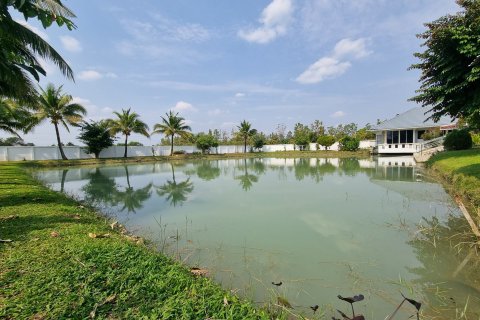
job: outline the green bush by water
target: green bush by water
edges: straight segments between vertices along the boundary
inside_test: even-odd
[[[473,143],[472,138],[469,131],[466,129],[463,129],[459,130],[454,130],[451,132],[445,137],[444,146],[446,150],[466,150],[471,148]]]

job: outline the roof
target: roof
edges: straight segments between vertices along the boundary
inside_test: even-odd
[[[441,126],[454,124],[452,118],[444,116],[440,118],[439,122],[434,122],[432,119],[426,120],[429,115],[424,114],[429,111],[422,107],[416,107],[405,112],[397,115],[393,118],[385,121],[373,127],[373,131],[385,130],[402,129],[425,128],[437,127]]]

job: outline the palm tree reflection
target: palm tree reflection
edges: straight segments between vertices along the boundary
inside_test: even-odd
[[[244,174],[242,175],[235,176],[235,180],[239,180],[241,186],[244,191],[248,191],[253,185],[253,184],[258,182],[258,176],[250,174],[249,175],[247,163],[247,159],[244,159],[244,164],[243,166],[244,170]]]
[[[164,184],[160,186],[156,189],[157,194],[161,197],[165,196],[167,201],[174,206],[181,205],[188,199],[188,195],[194,190],[193,184],[188,177],[187,180],[180,182],[176,182],[175,172],[173,164],[171,164],[172,174],[172,180],[169,180]]]

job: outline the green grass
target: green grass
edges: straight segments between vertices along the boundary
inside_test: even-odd
[[[10,243],[0,243],[0,319],[87,319],[93,316],[97,319],[270,319],[266,311],[256,309],[251,303],[240,299],[223,290],[208,278],[192,276],[187,268],[143,245],[131,242],[119,232],[111,230],[105,219],[91,209],[80,206],[74,200],[46,188],[27,174],[20,164],[0,164],[0,239],[12,239]],[[89,238],[88,233],[104,234],[111,233],[109,238]],[[229,301],[224,305],[224,296]],[[59,234],[52,237],[52,232]]]
[[[476,210],[480,207],[480,149],[469,149],[471,150],[455,151],[448,151],[442,152],[434,156],[427,162],[427,166],[433,169],[441,175],[450,185],[450,190],[456,195],[464,196]]]

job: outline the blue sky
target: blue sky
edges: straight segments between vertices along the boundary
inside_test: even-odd
[[[423,23],[458,10],[454,0],[248,0],[235,1],[203,0],[148,1],[104,0],[65,1],[76,14],[77,29],[72,31],[54,26],[45,30],[31,19],[27,23],[50,42],[70,64],[75,73],[75,83],[67,81],[49,62],[44,62],[48,75],[41,83],[64,84],[64,89],[88,109],[87,119],[111,118],[112,112],[131,107],[151,128],[170,108],[181,113],[195,132],[216,128],[229,131],[245,118],[256,128],[266,132],[273,131],[278,124],[285,124],[290,131],[297,122],[308,124],[319,118],[326,126],[355,122],[362,125],[389,118],[416,105],[408,100],[418,87],[419,72],[406,70],[415,60],[413,53],[420,50],[420,42],[415,35],[424,30]],[[26,141],[41,145],[55,144],[54,127],[46,123],[24,137]],[[62,130],[62,141],[76,143],[77,129],[72,129],[70,134]],[[147,144],[158,143],[161,137],[153,136],[151,140],[134,134],[131,139]]]

